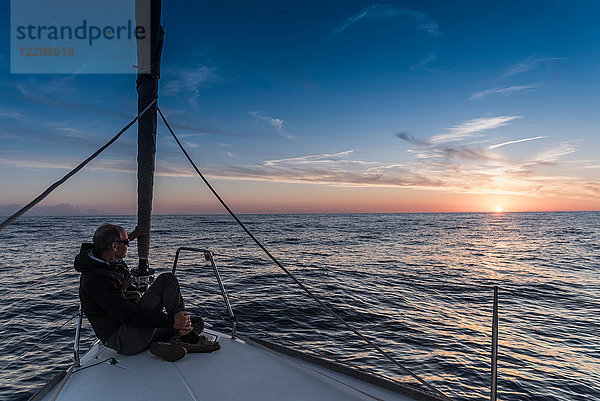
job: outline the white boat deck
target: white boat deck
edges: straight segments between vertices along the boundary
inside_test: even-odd
[[[226,335],[207,330],[206,335],[218,335],[222,349],[209,354],[190,354],[175,363],[164,361],[147,351],[131,356],[120,355],[98,343],[82,358],[82,366],[64,378],[60,384],[46,394],[42,399],[49,401],[85,400],[89,401],[126,400],[176,400],[180,401],[211,400],[239,400],[256,401],[279,400],[410,400],[427,398],[400,395],[395,392],[316,364],[270,350],[255,343],[232,339]],[[110,364],[106,359],[116,359],[117,364]]]

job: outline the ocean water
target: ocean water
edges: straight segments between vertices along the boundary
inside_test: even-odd
[[[570,212],[566,213],[241,215],[241,219],[275,256],[337,313],[404,364],[454,400],[489,400],[493,286],[499,286],[499,349],[498,378],[499,400],[600,400],[600,212]],[[95,228],[106,221],[132,229],[136,222],[133,216],[88,217],[23,217],[0,235],[0,400],[26,400],[71,360],[75,320],[67,322],[77,311],[78,274],[71,267],[81,242],[90,241]],[[195,246],[213,251],[242,332],[262,336],[282,344],[313,352],[403,382],[413,382],[325,313],[272,264],[227,215],[153,216],[151,264],[159,273],[170,270],[177,246]],[[210,269],[197,255],[184,254],[177,269],[190,310],[225,332],[230,325],[222,319],[226,311]],[[86,321],[82,341],[84,351],[92,342],[91,329]],[[137,263],[135,243],[126,259],[131,267]]]

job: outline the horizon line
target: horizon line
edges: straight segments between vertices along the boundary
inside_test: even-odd
[[[239,215],[313,215],[317,214],[324,215],[361,214],[429,214],[493,214],[498,215],[523,213],[595,213],[600,212],[600,210],[530,210],[526,211],[503,211],[499,212],[493,211],[415,211],[393,212],[239,212],[234,214]],[[20,217],[92,217],[115,216],[137,217],[137,214],[119,213],[106,213],[104,214],[52,214],[24,215]],[[228,216],[231,214],[224,212],[213,213],[211,212],[203,213],[153,213],[153,216],[190,216],[223,215]],[[6,218],[13,215],[4,215],[0,214],[0,217]]]

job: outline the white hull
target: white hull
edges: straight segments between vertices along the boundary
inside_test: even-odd
[[[222,349],[209,354],[190,354],[175,363],[164,361],[147,351],[131,356],[121,355],[97,342],[81,359],[81,366],[66,374],[60,382],[50,384],[31,399],[47,401],[97,401],[120,400],[134,401],[171,400],[185,401],[210,400],[244,400],[248,401],[293,400],[437,400],[437,398],[394,383],[290,350],[259,341],[232,339],[226,335],[206,329],[204,334],[218,336]]]

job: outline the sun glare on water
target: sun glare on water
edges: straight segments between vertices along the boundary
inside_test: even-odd
[[[496,206],[495,208],[495,212],[499,213],[503,211],[502,207],[500,206]]]

